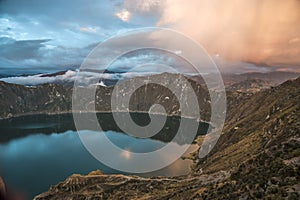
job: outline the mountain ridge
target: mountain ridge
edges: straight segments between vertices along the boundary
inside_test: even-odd
[[[55,114],[70,112],[72,112],[72,99],[73,87],[57,84],[44,84],[30,87],[21,85],[7,83],[0,81],[0,110],[2,111],[0,114],[0,118],[7,119],[16,116],[30,114],[50,113]],[[169,85],[173,84],[171,80],[183,76],[178,74],[172,74],[164,73],[150,76],[147,77],[157,81],[165,81],[166,86],[167,87],[155,84],[148,84],[137,89],[137,92],[133,93],[129,107],[132,112],[140,111],[144,112],[149,110],[155,102],[164,106],[168,115],[180,115],[179,102],[177,98],[173,98],[174,94],[167,88]],[[96,106],[96,111],[102,111],[107,112],[111,111],[111,97],[114,86],[107,87],[97,86],[96,90],[95,99],[93,102],[87,102],[87,107]],[[208,90],[193,80],[187,79],[197,94],[199,105],[202,108],[201,113],[203,120],[208,120],[210,115]],[[119,86],[129,89],[134,82],[144,80],[146,77],[137,77],[135,78],[129,79],[120,83]],[[82,97],[79,101],[84,101],[87,97]],[[89,87],[82,88],[89,90]],[[79,86],[78,89],[82,89]],[[124,93],[123,95],[129,95]]]

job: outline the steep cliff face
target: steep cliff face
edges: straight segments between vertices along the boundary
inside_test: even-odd
[[[1,112],[0,114],[0,118],[9,118],[17,115],[21,115],[33,113],[52,113],[66,111],[71,109],[71,100],[72,88],[70,87],[60,85],[48,84],[37,86],[31,87],[21,86],[23,85],[9,84],[4,82],[0,82],[0,108]]]
[[[186,199],[256,199],[260,198],[271,199],[299,199],[300,163],[300,89],[300,78],[293,81],[288,81],[279,86],[253,94],[241,93],[229,93],[228,104],[228,115],[223,134],[214,149],[208,157],[199,160],[196,152],[191,156],[195,163],[189,176],[165,179],[161,177],[151,178],[143,178],[135,176],[111,175],[106,175],[95,173],[86,176],[76,175],[72,176],[65,181],[55,186],[51,187],[49,191],[37,196],[36,199],[86,199],[90,198],[99,199]],[[202,140],[200,135],[197,141],[200,145]]]
[[[29,87],[13,84],[9,84],[4,82],[0,82],[0,118],[8,118],[20,115],[24,115],[32,113],[54,113],[71,112],[72,106],[72,95],[73,89],[71,86],[67,86],[54,84],[47,84]],[[148,111],[154,103],[160,104],[164,106],[168,114],[173,115],[180,115],[179,99],[175,98],[173,93],[167,88],[174,83],[173,80],[183,76],[181,75],[164,73],[147,77],[146,78],[160,81],[165,83],[165,87],[157,84],[147,84],[136,90],[131,97],[129,109],[132,111]],[[80,99],[86,107],[95,106],[97,111],[111,111],[111,97],[114,86],[107,87],[97,86],[97,89],[94,101],[86,101],[85,96]],[[209,96],[207,90],[203,88],[200,84],[192,80],[188,80],[197,95],[201,114],[204,120],[208,120],[210,116]],[[134,83],[141,80],[145,80],[145,77],[138,77],[122,82],[118,87],[131,88]],[[129,96],[128,91],[119,91],[116,95],[125,96]],[[178,89],[180,90],[184,87],[179,84]],[[83,89],[88,91],[88,87]]]

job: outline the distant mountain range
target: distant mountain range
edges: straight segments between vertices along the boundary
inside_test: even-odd
[[[260,83],[262,87],[267,86],[275,86],[280,84],[288,80],[293,79],[294,79],[300,76],[300,73],[288,72],[274,71],[276,72],[268,72],[264,73],[258,72],[247,73],[239,74],[231,74],[227,73],[222,75],[225,87],[233,89],[233,88],[230,87],[235,84],[236,86],[241,82],[245,83],[245,81],[247,82],[251,82],[251,80],[261,80]],[[202,84],[206,84],[201,76],[197,75],[198,76],[190,76],[190,78]],[[214,78],[214,74],[208,74],[207,77],[208,78],[213,80]]]
[[[73,85],[76,78],[83,78],[86,82],[86,84],[100,82],[104,85],[109,86],[115,85],[118,81],[122,80],[121,81],[129,79],[140,76],[146,76],[160,74],[156,72],[133,72],[117,71],[87,69],[79,71],[71,70],[61,71],[53,73],[47,73],[30,75],[12,76],[6,76],[0,77],[0,81],[4,81],[10,83],[32,86],[49,83],[67,85]],[[228,88],[232,85],[243,81],[250,80],[262,80],[266,82],[268,86],[272,85],[273,86],[280,84],[290,79],[297,78],[300,74],[300,73],[274,71],[276,72],[270,72],[262,73],[258,72],[239,74],[231,74],[227,73],[222,75],[226,88]],[[187,77],[200,83],[204,85],[205,84],[202,75],[210,79],[214,79],[215,75],[211,74],[198,75],[186,74]]]

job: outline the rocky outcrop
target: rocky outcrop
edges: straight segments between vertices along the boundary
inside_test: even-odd
[[[53,187],[51,187],[49,191],[35,197],[35,200],[50,199],[56,200],[67,199],[142,199],[192,199],[198,195],[199,190],[220,180],[228,178],[228,173],[224,172],[221,172],[210,175],[205,175],[196,177],[168,178],[158,177],[148,178],[144,178],[136,176],[114,175],[104,175],[98,172],[93,172],[85,176],[79,175],[73,175],[63,182]]]
[[[4,198],[6,194],[6,190],[4,182],[0,176],[0,199],[4,199]]]

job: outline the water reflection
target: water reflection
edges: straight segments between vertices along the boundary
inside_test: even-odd
[[[122,173],[106,166],[92,157],[82,144],[72,123],[70,116],[66,115],[64,116],[46,116],[40,117],[32,116],[29,118],[17,118],[13,120],[0,123],[0,174],[11,188],[27,194],[30,199],[35,195],[44,191],[48,190],[50,186],[64,180],[73,173],[86,174],[94,170],[99,169],[107,174],[118,173]],[[109,123],[106,131],[100,132],[96,132],[92,130],[80,130],[78,134],[84,134],[97,135],[97,143],[101,146],[101,137],[107,137],[115,144],[124,150],[116,162],[122,165],[122,160],[130,161],[132,152],[147,152],[154,151],[164,146],[167,136],[161,140],[157,139],[142,139],[129,136],[122,133],[115,127]],[[191,161],[179,159],[172,165],[158,171],[138,175],[145,176],[176,176],[188,173]],[[109,118],[102,117],[101,119],[106,123]],[[181,145],[174,142],[175,147]],[[190,147],[195,150],[196,146]],[[162,161],[164,156],[169,155],[162,155]]]
[[[6,143],[17,138],[26,136],[27,135],[37,134],[44,133],[42,134],[62,133],[68,130],[76,130],[74,123],[72,114],[49,115],[41,114],[39,115],[23,116],[10,119],[6,120],[0,120],[0,133],[2,133],[0,136],[0,143]],[[178,131],[178,126],[179,128],[181,117],[171,116],[173,117],[168,117],[165,125],[159,133],[152,137],[152,139],[156,139],[165,142],[170,142]],[[92,121],[87,120],[85,130],[91,130],[92,124],[90,127],[89,123],[94,124],[99,122],[103,131],[111,130],[117,132],[122,132],[122,130],[117,126],[111,113],[97,113],[98,122]],[[131,113],[131,116],[136,123],[142,125],[148,124],[150,119],[148,114],[140,113]],[[188,121],[191,124],[197,124],[198,128],[198,132],[197,135],[201,135],[206,134],[208,128],[208,124],[203,122],[199,122],[192,119]],[[177,143],[181,144],[185,144],[185,138],[191,133],[183,131],[182,132]],[[86,119],[90,119],[90,114],[83,114]],[[157,115],[156,117],[159,118],[163,116]],[[3,134],[8,133],[10,134]]]

